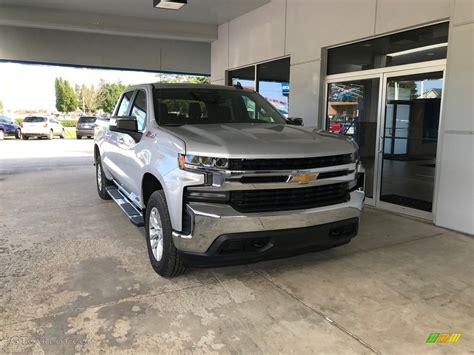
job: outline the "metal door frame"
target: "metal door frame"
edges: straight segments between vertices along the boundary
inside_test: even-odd
[[[425,66],[421,68],[414,68],[388,72],[383,74],[382,87],[382,95],[379,101],[382,105],[378,122],[378,147],[376,156],[377,162],[375,193],[375,206],[378,208],[430,220],[432,221],[435,214],[435,208],[437,200],[438,190],[439,168],[441,155],[440,152],[440,143],[443,124],[443,97],[444,97],[446,66],[444,62],[444,65],[435,65]],[[403,76],[430,73],[433,72],[443,72],[443,77],[442,96],[441,100],[436,157],[436,162],[433,195],[433,208],[432,212],[428,212],[386,202],[380,200],[382,177],[382,167],[383,159],[385,120],[386,110],[385,110],[387,94],[387,82],[389,78],[394,78]]]
[[[378,92],[379,101],[377,104],[377,124],[375,133],[378,137],[379,123],[379,118],[381,114],[381,110],[382,108],[380,100],[382,93],[382,86],[383,76],[381,73],[361,74],[359,71],[358,75],[354,75],[342,76],[338,75],[335,79],[333,76],[326,78],[326,81],[324,97],[326,98],[324,107],[323,112],[324,122],[324,126],[323,130],[327,128],[327,118],[328,96],[328,85],[332,83],[347,82],[357,81],[362,80],[379,79],[379,94]],[[368,205],[375,206],[375,200],[377,188],[378,157],[377,153],[378,147],[378,141],[375,145],[374,156],[374,165],[373,198],[366,197],[365,202]],[[353,72],[348,74],[354,74]]]
[[[327,125],[328,87],[329,83],[355,81],[367,79],[374,79],[379,78],[379,97],[377,105],[377,125],[376,132],[377,140],[374,154],[375,158],[374,165],[374,180],[373,184],[374,188],[373,194],[374,198],[366,198],[365,203],[374,207],[434,221],[438,192],[440,165],[442,136],[443,118],[443,108],[445,91],[446,69],[446,58],[432,61],[415,63],[391,67],[387,67],[355,72],[330,75],[326,76],[324,82],[324,90],[321,103],[323,108],[320,122],[322,129],[326,129]],[[388,77],[394,77],[406,75],[427,73],[441,71],[443,72],[443,83],[437,148],[436,157],[435,179],[434,184],[433,209],[431,213],[380,201],[380,196],[383,153],[383,136],[385,121],[386,86]]]

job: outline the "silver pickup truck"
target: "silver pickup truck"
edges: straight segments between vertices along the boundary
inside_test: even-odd
[[[162,276],[171,277],[182,273],[186,266],[228,265],[282,257],[335,247],[349,242],[357,233],[364,196],[357,183],[359,160],[357,144],[343,137],[302,126],[301,120],[286,118],[256,92],[223,86],[176,84],[148,84],[128,88],[121,97],[109,124],[97,129],[94,149],[97,190],[101,199],[114,199],[136,226],[145,226],[147,246],[151,263],[155,271]]]

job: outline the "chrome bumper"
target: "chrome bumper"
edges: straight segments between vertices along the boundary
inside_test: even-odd
[[[192,230],[190,235],[186,235],[173,231],[173,240],[177,249],[184,252],[203,253],[207,251],[216,238],[224,234],[252,232],[299,228],[319,225],[359,217],[363,208],[365,194],[360,191],[353,191],[349,202],[340,204],[305,210],[243,214],[238,212],[228,205],[192,202],[185,206],[192,219]]]

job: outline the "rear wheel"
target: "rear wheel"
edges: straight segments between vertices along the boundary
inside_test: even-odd
[[[51,129],[47,137],[48,140],[52,140],[54,137],[53,129],[52,131]]]
[[[151,196],[148,202],[146,212],[145,224],[147,247],[150,261],[155,272],[164,277],[174,277],[182,274],[185,270],[182,260],[178,252],[173,243],[171,222],[165,196],[163,191],[155,191]]]
[[[99,156],[96,161],[96,181],[97,191],[100,198],[104,200],[110,200],[111,198],[106,189],[108,186],[112,186],[113,182],[107,179],[103,171],[101,160],[100,156]]]

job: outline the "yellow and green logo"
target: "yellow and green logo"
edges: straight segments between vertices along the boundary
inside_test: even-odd
[[[426,343],[458,343],[461,337],[461,333],[430,333],[426,339]]]

